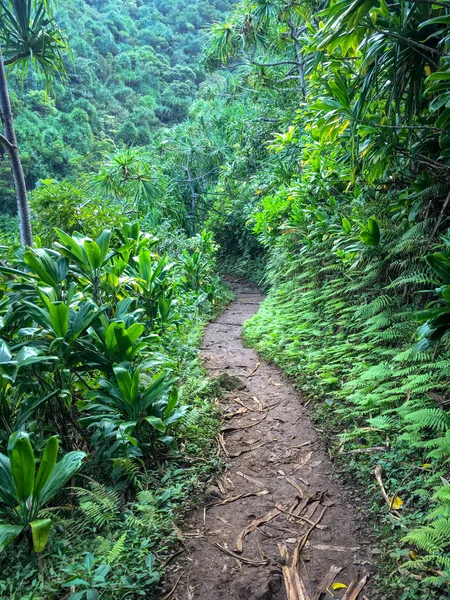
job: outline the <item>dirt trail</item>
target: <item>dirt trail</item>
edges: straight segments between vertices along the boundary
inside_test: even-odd
[[[221,452],[228,454],[226,472],[209,491],[205,501],[206,509],[199,508],[183,526],[185,551],[173,568],[170,580],[177,585],[167,597],[180,600],[325,600],[334,597],[319,586],[333,565],[341,570],[334,581],[348,584],[370,572],[367,542],[362,539],[360,511],[352,505],[346,491],[333,475],[332,463],[320,443],[302,400],[293,386],[279,370],[260,359],[255,350],[244,348],[241,338],[242,324],[257,311],[262,296],[251,285],[234,283],[233,287],[237,297],[225,313],[207,327],[202,346],[204,367],[214,376],[218,376],[230,390],[221,402],[224,417]],[[331,590],[336,599],[363,599],[365,591]],[[300,543],[298,568],[282,572],[283,562],[289,564]],[[294,571],[298,572],[308,595],[303,595],[298,580],[287,584],[291,591],[287,592],[285,579],[295,578]],[[224,502],[239,495],[245,495],[235,501]],[[229,555],[230,551],[243,559]],[[255,519],[265,518],[259,524]]]

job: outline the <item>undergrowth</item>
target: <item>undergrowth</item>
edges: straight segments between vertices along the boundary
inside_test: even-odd
[[[304,395],[313,399],[317,419],[329,439],[333,453],[341,469],[357,478],[366,492],[368,510],[378,529],[381,549],[373,554],[382,553],[376,587],[380,596],[405,599],[447,597],[450,563],[450,490],[448,462],[450,454],[449,416],[445,408],[450,362],[449,342],[444,338],[438,347],[429,352],[417,352],[413,345],[417,327],[412,311],[423,303],[423,284],[434,284],[434,275],[426,265],[416,260],[423,248],[423,237],[412,236],[410,229],[404,236],[386,236],[383,250],[367,249],[357,267],[350,269],[333,253],[331,240],[317,241],[297,255],[281,243],[274,251],[267,270],[271,291],[259,311],[245,326],[246,340],[290,375]],[[389,496],[395,500],[396,510],[389,510],[375,481],[374,470],[379,463],[383,469],[383,481]],[[397,279],[394,258],[402,265]],[[283,263],[289,266],[289,274],[278,266]]]

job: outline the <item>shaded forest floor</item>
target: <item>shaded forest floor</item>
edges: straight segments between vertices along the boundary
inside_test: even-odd
[[[237,298],[221,316],[207,327],[202,346],[202,357],[205,368],[227,391],[220,403],[223,421],[217,447],[227,465],[215,484],[208,489],[204,507],[200,506],[185,522],[180,533],[185,551],[170,568],[167,598],[182,600],[213,600],[227,598],[238,600],[314,600],[363,598],[370,583],[371,564],[369,544],[362,529],[363,515],[334,473],[332,462],[321,444],[307,407],[289,380],[275,367],[260,359],[256,351],[244,347],[241,337],[242,326],[257,310],[262,297],[255,287],[235,281],[232,286]]]

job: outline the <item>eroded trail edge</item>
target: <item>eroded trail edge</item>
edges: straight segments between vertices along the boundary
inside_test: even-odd
[[[253,286],[234,283],[233,287],[237,297],[225,313],[207,327],[202,346],[203,364],[213,377],[220,377],[222,386],[228,390],[221,402],[224,422],[217,446],[228,466],[208,492],[204,508],[199,508],[184,525],[182,533],[186,551],[174,566],[171,578],[176,584],[168,596],[182,600],[214,600],[218,599],[249,600],[322,600],[334,598],[353,600],[365,598],[365,584],[370,571],[369,549],[361,533],[361,512],[351,503],[346,490],[336,479],[329,456],[322,447],[300,396],[280,370],[260,359],[256,351],[244,347],[241,337],[242,324],[256,312],[263,298]],[[338,583],[347,585],[339,588]]]

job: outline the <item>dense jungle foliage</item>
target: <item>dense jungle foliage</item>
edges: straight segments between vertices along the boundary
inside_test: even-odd
[[[212,454],[217,421],[196,353],[202,324],[228,296],[215,274],[218,258],[222,270],[250,276],[268,290],[267,300],[245,329],[246,340],[288,372],[311,402],[340,469],[360,482],[362,508],[378,530],[374,556],[381,555],[375,595],[406,600],[448,597],[450,581],[450,419],[449,415],[450,237],[450,4],[445,1],[327,0],[321,3],[273,0],[242,0],[227,14],[228,2],[173,3],[98,1],[59,4],[54,17],[73,55],[64,54],[63,80],[52,81],[49,95],[39,71],[10,68],[8,77],[31,206],[34,247],[20,248],[14,211],[14,190],[6,154],[0,162],[3,227],[0,376],[1,596],[7,598],[59,598],[65,589],[71,600],[132,597],[153,593],[176,534],[171,524],[198,486],[217,466]],[[382,466],[390,501],[387,506],[373,477],[376,465]],[[0,20],[2,45],[9,44],[6,19]],[[23,0],[0,1],[3,12]]]

